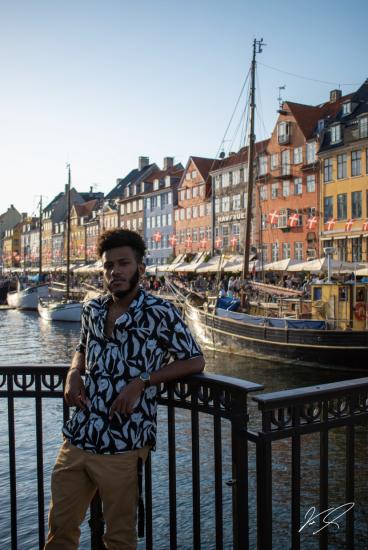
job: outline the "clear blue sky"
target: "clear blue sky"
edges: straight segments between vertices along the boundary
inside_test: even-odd
[[[81,192],[98,183],[97,190],[107,193],[115,184],[115,180],[137,165],[138,156],[143,155],[160,164],[164,156],[173,156],[184,165],[189,155],[214,156],[217,152],[243,82],[249,70],[253,38],[263,37],[267,45],[258,59],[258,112],[257,139],[265,139],[272,130],[276,119],[278,85],[287,85],[282,98],[315,105],[328,99],[329,91],[341,83],[343,94],[354,90],[368,77],[366,29],[368,2],[361,0],[344,6],[332,1],[266,0],[262,2],[201,0],[184,2],[164,0],[43,0],[1,0],[0,7],[1,85],[0,90],[0,155],[1,213],[12,203],[21,211],[34,212],[40,193],[49,201],[65,187],[67,162],[71,162],[73,183]],[[264,65],[331,83],[314,82],[278,72]]]

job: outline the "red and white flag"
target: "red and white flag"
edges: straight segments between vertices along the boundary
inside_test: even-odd
[[[268,214],[268,220],[271,225],[276,225],[278,222],[279,215],[277,211],[275,209]]]
[[[153,237],[155,241],[156,242],[160,242],[162,237],[161,233],[157,231],[153,236]]]
[[[328,231],[332,230],[334,228],[335,224],[336,223],[334,219],[333,218],[327,221],[329,222],[326,222],[327,228]]]
[[[368,231],[368,221],[367,219],[364,223],[363,221],[362,230],[364,231]]]
[[[175,246],[177,241],[177,238],[175,234],[173,234],[169,239],[169,241],[171,245],[171,246]]]
[[[307,225],[309,230],[313,230],[316,229],[317,225],[318,218],[315,215],[307,220]]]
[[[206,238],[203,238],[200,242],[200,246],[204,249],[206,249],[208,244],[208,242]]]
[[[289,215],[288,222],[288,226],[291,227],[295,227],[298,225],[299,221],[299,214],[295,213],[290,216]]]
[[[217,238],[215,242],[216,249],[217,248],[221,248],[222,244],[222,240],[219,238]]]
[[[353,223],[354,225],[354,220],[352,219],[350,219],[346,222],[345,227],[345,231],[350,232],[352,229]]]
[[[238,237],[233,236],[231,240],[230,241],[231,246],[234,248],[235,248],[235,245],[236,247],[238,241],[237,238]]]
[[[187,247],[191,247],[192,245],[192,239],[193,238],[189,237],[185,240],[185,244]]]

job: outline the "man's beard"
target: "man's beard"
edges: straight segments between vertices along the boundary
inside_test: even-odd
[[[115,292],[114,293],[111,289],[111,284],[107,284],[108,288],[113,295],[118,298],[121,299],[125,297],[131,293],[136,287],[139,281],[140,277],[139,269],[138,267],[136,271],[132,276],[129,281],[129,285],[128,289],[124,290],[119,290]]]

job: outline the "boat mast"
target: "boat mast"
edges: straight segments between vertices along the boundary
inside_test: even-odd
[[[71,197],[71,175],[70,164],[67,165],[68,170],[68,174],[67,197],[67,245],[66,249],[67,253],[66,262],[66,299],[69,300],[70,278],[70,235],[71,231],[70,224]]]
[[[39,282],[41,282],[42,270],[42,228],[43,220],[42,199],[42,195],[40,196],[39,211]]]
[[[253,164],[254,160],[254,149],[255,139],[254,130],[255,108],[255,80],[256,58],[256,54],[262,52],[262,46],[264,46],[263,37],[259,40],[254,39],[253,44],[253,52],[251,68],[251,78],[250,101],[250,128],[249,135],[248,158],[248,176],[247,199],[246,224],[244,254],[244,258],[242,276],[243,280],[246,279],[249,273],[249,254],[250,248],[251,226],[252,205],[254,177],[254,168]]]

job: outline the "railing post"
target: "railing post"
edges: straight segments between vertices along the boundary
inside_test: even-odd
[[[247,413],[246,396],[237,392],[233,392],[232,397],[232,418],[231,422],[232,430],[232,466],[233,504],[233,546],[234,550],[247,550],[249,547],[249,524],[248,501],[248,444],[246,436],[248,417]]]
[[[259,433],[256,445],[256,458],[257,480],[257,546],[259,550],[272,550],[272,453],[271,442],[264,433]],[[265,427],[265,419],[263,416],[263,430]]]

